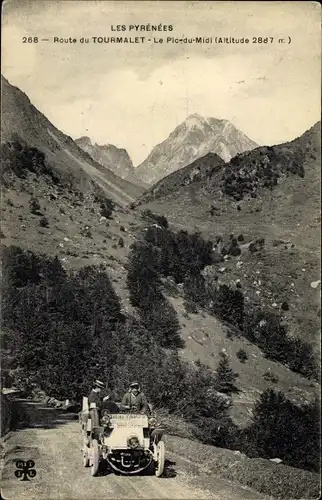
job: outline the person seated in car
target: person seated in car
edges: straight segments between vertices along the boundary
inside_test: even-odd
[[[122,406],[127,406],[131,408],[134,407],[141,413],[150,414],[150,408],[146,397],[141,390],[138,382],[131,382],[128,392],[125,393],[122,400]]]
[[[91,424],[92,428],[99,426],[100,412],[105,402],[109,400],[109,396],[107,393],[107,389],[104,383],[100,380],[96,380],[93,385],[93,387],[90,392],[88,396],[89,414],[90,412]],[[91,404],[95,404],[95,408],[91,408]]]

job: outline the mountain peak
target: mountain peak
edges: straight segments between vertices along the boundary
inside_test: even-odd
[[[250,139],[227,120],[209,117],[206,118],[197,113],[193,113],[186,118],[183,122],[174,129],[166,140],[154,147],[147,159],[142,164],[137,167],[136,172],[146,183],[153,184],[164,177],[181,168],[210,153],[216,153],[222,160],[227,161],[238,154],[256,148],[257,144]]]
[[[89,154],[94,160],[104,167],[110,170],[119,177],[137,185],[141,185],[142,183],[136,176],[132,161],[127,151],[123,148],[119,148],[112,144],[107,143],[103,144],[99,144],[95,142],[92,143],[88,137],[84,136],[75,140],[76,144],[83,150]]]
[[[92,146],[92,144],[91,139],[87,136],[83,136],[78,139],[77,138],[77,143],[80,143],[85,145]]]

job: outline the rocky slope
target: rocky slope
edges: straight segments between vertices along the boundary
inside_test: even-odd
[[[2,113],[1,126],[1,143],[14,139],[22,141],[32,147],[37,147],[45,154],[48,161],[61,177],[78,185],[82,191],[88,191],[91,187],[93,182],[104,190],[105,194],[121,205],[130,203],[143,191],[140,187],[121,179],[112,172],[95,161],[76,144],[71,138],[60,131],[41,113],[32,104],[27,96],[17,88],[13,86],[2,76],[1,81]]]
[[[173,172],[185,166],[190,164],[197,159],[204,156],[209,153],[215,153],[225,161],[228,161],[237,154],[249,150],[254,149],[257,145],[235,127],[228,120],[221,120],[214,118],[204,118],[197,114],[191,115],[171,133],[167,139],[160,144],[156,145],[143,163],[137,167],[136,172],[139,177],[147,183],[152,184]]]
[[[140,197],[135,203],[136,207],[143,203],[146,203],[150,201],[167,196],[171,193],[175,193],[183,187],[191,185],[202,179],[210,179],[216,171],[221,170],[225,163],[216,153],[209,153],[205,156],[196,160],[191,164],[172,173],[163,178],[155,184]]]
[[[75,140],[75,142],[82,150],[86,152],[97,162],[111,171],[118,176],[135,184],[140,185],[141,181],[137,178],[132,161],[128,153],[125,149],[117,147],[111,144],[99,145],[96,143],[92,143],[89,137],[85,136]]]
[[[261,304],[273,312],[279,309],[285,300],[290,308],[282,312],[291,332],[314,342],[319,346],[320,330],[320,224],[321,218],[320,205],[321,151],[320,147],[321,127],[319,122],[300,137],[288,143],[272,147],[259,147],[249,153],[243,153],[221,167],[209,155],[195,162],[194,167],[198,166],[199,174],[181,185],[178,179],[183,175],[181,170],[172,175],[172,183],[177,189],[167,188],[167,177],[140,198],[141,208],[162,214],[179,229],[198,230],[208,239],[215,241],[217,235],[227,239],[230,234],[242,235],[244,240],[240,245],[241,253],[238,257],[227,256],[225,263],[215,266],[214,271],[224,282],[230,283],[239,281],[247,299]],[[251,242],[264,238],[264,245],[261,251],[252,253],[249,249]],[[163,189],[157,189],[163,182]]]

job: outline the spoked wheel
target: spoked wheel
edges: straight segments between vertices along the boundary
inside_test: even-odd
[[[158,477],[161,477],[164,471],[165,457],[165,446],[163,441],[159,441],[157,445],[156,444],[157,450],[156,449],[157,455],[157,463],[155,471],[155,475]]]
[[[99,469],[99,449],[97,440],[93,440],[90,452],[90,456],[91,474],[93,476],[97,476]]]
[[[83,466],[85,467],[89,467],[90,463],[90,459],[88,457],[88,452],[86,451],[82,452],[84,453],[83,458]]]
[[[83,445],[82,449],[83,455],[83,466],[85,467],[89,467],[90,463],[90,460],[88,454],[89,450],[88,445],[88,441],[87,436],[84,432],[83,435]]]

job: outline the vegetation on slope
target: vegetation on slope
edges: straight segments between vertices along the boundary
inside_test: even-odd
[[[192,365],[181,360],[176,347],[176,337],[166,340],[168,350],[162,347],[161,328],[155,336],[140,320],[122,315],[119,300],[103,267],[86,267],[75,273],[66,273],[58,260],[24,251],[16,247],[3,248],[4,293],[2,306],[3,316],[4,347],[11,353],[11,374],[17,383],[27,391],[36,386],[55,397],[80,399],[89,389],[94,378],[103,378],[118,398],[125,391],[128,383],[134,377],[141,381],[150,400],[158,408],[167,408],[171,413],[179,415],[195,426],[195,436],[204,442],[220,446],[241,449],[249,442],[249,435],[246,440],[228,416],[229,403],[217,391],[231,392],[235,377],[224,359],[215,375],[203,364]],[[285,427],[294,420],[293,431],[277,444],[268,437],[276,432],[274,424],[269,430],[260,416],[264,411],[260,408],[255,413],[256,432],[250,430],[250,435],[254,436],[252,452],[260,456],[263,448],[266,455],[281,453],[286,463],[297,464],[299,460],[293,441],[294,433],[301,431],[301,435],[306,436],[306,446],[316,445],[317,430],[308,437],[307,426],[312,429],[318,415],[311,405],[296,413],[291,402],[286,405],[278,399],[278,404],[271,405],[271,411]],[[301,466],[313,469],[317,467],[315,457],[307,455],[307,461]],[[283,414],[279,409],[282,403],[286,408]],[[151,298],[150,306],[156,306]]]
[[[249,302],[245,304],[243,293],[240,288],[218,283],[216,279],[206,281],[201,272],[208,264],[213,263],[213,243],[204,240],[199,233],[190,235],[184,231],[174,233],[168,229],[157,227],[149,227],[145,233],[144,240],[158,249],[160,253],[159,262],[159,273],[166,277],[171,275],[177,283],[184,283],[185,296],[188,301],[195,302],[223,320],[228,322],[239,328],[241,334],[261,348],[267,357],[287,365],[293,370],[302,374],[307,377],[318,378],[318,368],[311,345],[305,341],[288,335],[286,326],[278,315],[264,310]]]

